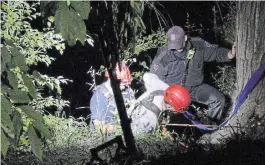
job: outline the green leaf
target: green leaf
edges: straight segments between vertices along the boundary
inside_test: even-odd
[[[72,8],[68,9],[67,5],[64,3],[60,3],[60,7],[59,8],[56,12],[55,17],[55,31],[56,33],[60,33],[65,40],[67,41],[70,46],[72,46],[76,43],[76,39],[77,39],[83,44],[84,44],[86,35],[86,27],[84,22],[81,16],[78,16],[77,12],[75,12]]]
[[[6,136],[3,130],[1,128],[1,153],[4,157],[5,159],[7,151],[8,150],[8,146],[9,144]]]
[[[5,10],[9,8],[3,3],[1,3],[2,10],[3,9]]]
[[[27,145],[28,144],[28,140],[24,137],[21,137],[20,140],[22,144]]]
[[[15,89],[10,91],[9,90],[9,95],[12,100],[13,101],[15,102],[13,103],[29,103],[31,100],[27,92],[17,89]]]
[[[5,43],[10,46],[12,47],[16,47],[15,46],[12,40],[6,40]]]
[[[41,121],[43,118],[42,119],[42,114],[39,112],[34,110],[31,106],[23,105],[24,106],[19,106],[19,108],[21,108],[26,115],[31,118],[35,120],[37,120]]]
[[[14,128],[15,133],[16,143],[17,145],[18,139],[19,141],[21,131],[23,127],[23,123],[21,114],[16,110],[15,112],[14,110],[14,116],[12,120]]]
[[[32,79],[25,75],[22,75],[23,80],[25,85],[28,89],[29,93],[32,97],[34,100],[37,96],[37,92],[35,86],[32,81]]]
[[[130,4],[133,9],[134,7],[134,0],[130,0]]]
[[[47,26],[50,27],[51,27],[51,22],[47,22]]]
[[[91,7],[90,9],[90,2],[88,1],[73,1],[72,0],[71,5],[74,9],[81,17],[81,19],[88,19],[88,18],[90,11]]]
[[[41,160],[42,160],[43,151],[42,148],[42,144],[41,140],[38,136],[33,126],[31,125],[30,124],[28,134],[29,138],[29,142],[32,150],[35,155]]]
[[[12,55],[11,62],[9,68],[14,68],[18,66],[19,68],[20,66],[21,71],[26,72],[29,70],[29,69],[26,63],[26,60],[23,54],[22,55],[16,47],[11,47],[13,48],[10,48]]]
[[[9,82],[9,84],[14,88],[12,89],[17,89],[18,85],[18,79],[15,73],[11,72],[12,71],[7,71],[7,78]]]
[[[43,47],[44,46],[44,42],[41,40],[37,40],[37,44],[39,47]]]
[[[14,129],[13,124],[11,120],[10,113],[11,115],[11,105],[9,101],[3,96],[1,96],[1,126],[8,135],[9,136],[13,138],[14,138],[15,134],[14,133]]]
[[[40,73],[38,71],[34,70],[32,74],[35,78],[40,79],[42,78]]]
[[[9,53],[7,48],[6,47],[2,47],[4,48],[1,48],[1,72],[7,69],[7,62],[8,64],[11,60],[11,55]]]
[[[40,5],[41,9],[42,17],[45,19],[50,16],[55,14],[55,13],[58,8],[58,2],[56,1],[40,1]]]
[[[2,83],[1,86],[1,92],[2,94],[6,94],[9,90],[8,86]]]
[[[33,123],[34,126],[37,130],[38,128],[39,133],[40,131],[42,135],[47,139],[51,139],[52,138],[51,135],[50,131],[47,126],[46,126],[39,120],[35,120]]]
[[[134,10],[134,13],[138,13],[136,14],[142,17],[143,16],[144,8],[144,2],[138,1],[134,1],[132,2],[131,0],[131,6]],[[132,4],[133,2],[133,6]]]
[[[11,112],[11,104],[10,103],[5,96],[1,96],[1,112],[5,112],[9,115]]]
[[[16,149],[17,147],[17,143],[15,138],[16,137],[12,138],[8,136],[7,139],[8,137],[8,141],[10,145],[13,149]]]

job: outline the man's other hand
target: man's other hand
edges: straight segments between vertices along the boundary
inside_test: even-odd
[[[234,43],[231,50],[228,52],[228,57],[229,59],[233,59],[236,55],[236,48],[235,43]]]

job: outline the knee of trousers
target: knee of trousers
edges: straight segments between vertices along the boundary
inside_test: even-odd
[[[151,84],[152,80],[158,78],[157,75],[154,74],[149,72],[147,72],[143,74],[143,79],[144,83],[146,83]]]
[[[158,90],[165,90],[168,86],[168,84],[167,84],[161,80],[160,79],[157,75],[156,75],[152,73],[148,72],[143,75],[143,79],[145,86],[148,91],[151,90],[149,91]]]
[[[208,115],[210,118],[220,120],[220,119],[222,115],[225,104],[225,98],[223,94],[220,94],[214,97],[216,98],[211,101],[213,101],[212,104],[213,107],[210,109],[209,110]]]

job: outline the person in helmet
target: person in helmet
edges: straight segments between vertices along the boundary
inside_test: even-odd
[[[175,84],[167,88],[164,92],[164,99],[165,103],[170,105],[172,107],[170,107],[166,109],[170,109],[179,113],[184,113],[187,109],[190,104],[191,100],[191,98],[190,94],[187,89],[183,86],[181,85],[177,85]]]
[[[178,26],[174,26],[168,30],[167,35],[168,39],[168,43],[163,47],[159,48],[157,53],[152,63],[150,68],[150,72],[157,75],[162,81],[169,85],[177,84],[181,84],[186,88],[187,88],[191,96],[192,101],[204,104],[208,106],[208,110],[207,115],[211,121],[220,122],[225,104],[225,98],[223,94],[213,87],[209,85],[204,83],[204,75],[203,70],[204,62],[209,62],[213,61],[222,62],[227,62],[234,58],[236,54],[234,45],[231,50],[224,48],[219,47],[216,45],[211,44],[198,37],[194,37],[188,38],[183,29]]]
[[[92,99],[91,97],[90,104],[90,112],[91,110],[90,119],[90,126],[92,130],[98,130],[100,129],[107,132],[111,132],[115,131],[117,125],[118,125],[117,121],[119,120],[118,117],[118,113],[116,109],[116,105],[112,88],[110,82],[110,80],[108,72],[105,72],[105,76],[107,80],[101,84],[96,86],[93,92]],[[130,87],[129,86],[131,83],[132,79],[130,71],[128,67],[124,65],[119,66],[117,63],[116,68],[116,75],[118,80],[119,78],[120,82],[120,86],[122,93],[123,99],[125,103],[125,105],[129,103],[130,101],[134,99],[134,96]]]
[[[143,75],[143,81],[145,86],[146,92],[143,93],[129,109],[127,112],[132,119],[132,123],[131,125],[134,133],[140,133],[138,132],[147,133],[152,133],[156,131],[159,127],[161,119],[161,115],[163,111],[168,110],[179,113],[183,113],[186,110],[190,103],[190,95],[187,89],[180,85],[174,85],[170,86],[159,79],[160,78],[156,75],[148,72]],[[177,118],[182,120],[178,122],[183,122],[183,119],[180,117]],[[164,130],[161,130],[163,134]]]

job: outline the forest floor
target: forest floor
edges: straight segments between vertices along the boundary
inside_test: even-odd
[[[117,144],[111,146],[97,153],[98,155],[103,161],[101,162],[96,160],[94,161],[91,160],[92,157],[90,149],[103,143],[98,140],[100,139],[95,140],[93,145],[90,140],[83,143],[63,147],[53,150],[45,149],[43,161],[37,160],[35,156],[31,153],[15,152],[9,151],[7,158],[1,161],[1,164],[6,165],[49,165],[67,165],[112,164],[149,164],[166,165],[170,164],[187,165],[203,165],[208,164],[219,165],[232,165],[236,164],[245,165],[265,165],[265,138],[252,138],[237,134],[233,138],[227,141],[225,145],[218,146],[218,145],[198,145],[192,137],[183,137],[175,141],[173,141],[168,138],[151,135],[145,135],[136,137],[136,141],[137,147],[141,153],[141,157],[137,161],[132,159],[132,157],[128,156],[124,150],[122,149],[117,153],[116,150],[118,146]],[[114,138],[114,136],[108,138],[110,139]]]

